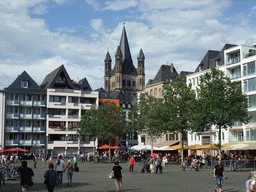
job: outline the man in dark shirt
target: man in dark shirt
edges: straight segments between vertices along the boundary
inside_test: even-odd
[[[221,192],[222,191],[221,186],[222,188],[223,178],[225,181],[225,175],[223,167],[221,163],[221,160],[219,160],[218,163],[214,168],[214,178],[216,178],[216,186],[215,188],[217,192],[219,188]]]
[[[28,191],[28,187],[32,185],[31,184],[32,176],[34,176],[34,173],[32,169],[27,167],[27,161],[23,161],[21,162],[22,166],[18,168],[17,169],[17,170],[20,174],[20,179],[21,177],[20,183],[21,187],[21,191],[26,192]]]

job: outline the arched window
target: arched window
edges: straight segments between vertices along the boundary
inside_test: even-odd
[[[140,85],[142,82],[141,77],[140,79]]]

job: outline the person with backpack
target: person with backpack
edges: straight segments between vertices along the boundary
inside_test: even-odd
[[[158,154],[156,161],[156,175],[158,172],[158,168],[160,172],[161,175],[162,173],[162,161],[159,155]]]
[[[28,167],[27,166],[27,161],[23,161],[21,162],[22,166],[18,168],[17,169],[17,170],[20,174],[20,181],[21,191],[26,192],[28,191],[29,186],[32,186],[33,185],[32,176],[34,176],[34,173],[32,169]]]
[[[62,183],[63,177],[63,173],[65,168],[65,164],[63,160],[62,161],[62,157],[63,156],[59,155],[58,159],[57,159],[55,167],[57,172],[57,176],[59,181],[60,186]]]
[[[55,186],[59,184],[58,175],[57,177],[57,173],[54,169],[53,171],[54,167],[54,166],[51,162],[49,165],[49,170],[46,171],[44,175],[45,179],[44,183],[46,184],[48,191],[49,192],[53,192],[55,187]]]
[[[68,161],[65,169],[64,172],[67,170],[67,186],[72,185],[72,178],[74,169],[74,165],[72,164],[70,158]]]

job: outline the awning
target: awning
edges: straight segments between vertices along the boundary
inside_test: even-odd
[[[167,146],[167,147],[171,146],[180,142],[180,141],[175,140],[173,141],[167,141],[159,143],[154,145],[156,147],[163,147]]]
[[[168,150],[168,149],[175,150],[182,150],[182,145],[175,145],[173,146],[165,148]],[[183,145],[183,149],[185,150],[188,149],[188,146]]]
[[[197,150],[201,148],[202,146],[203,145],[195,144],[193,145],[189,145],[188,148],[190,150]]]
[[[242,143],[233,143],[232,145],[232,143],[228,146],[223,147],[222,150],[251,150],[256,149],[256,142],[248,143],[244,142]]]

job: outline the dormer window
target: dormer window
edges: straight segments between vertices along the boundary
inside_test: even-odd
[[[126,107],[124,103],[122,104],[122,108],[125,108]]]
[[[131,104],[128,104],[128,108],[130,109],[131,108]]]
[[[24,88],[28,88],[28,81],[21,81],[21,87]]]
[[[103,98],[107,98],[107,94],[105,93],[101,93],[101,97]]]

